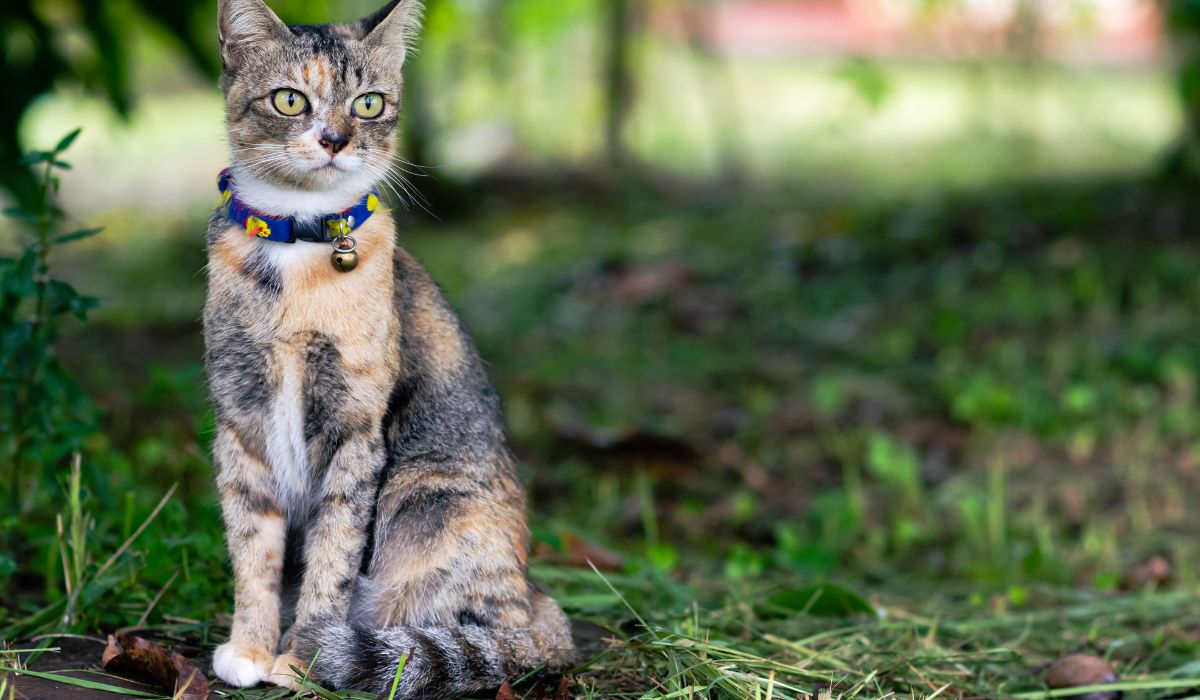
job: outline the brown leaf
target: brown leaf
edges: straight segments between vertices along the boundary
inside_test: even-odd
[[[699,447],[677,437],[663,434],[631,425],[608,428],[597,427],[569,416],[551,416],[549,428],[558,441],[558,446],[571,454],[642,472],[648,472],[671,480],[681,480],[695,473],[700,465],[701,455]]]
[[[107,644],[102,656],[102,665],[106,667],[112,659],[124,651],[115,636],[110,634],[107,638]]]
[[[1126,590],[1136,590],[1151,585],[1160,588],[1171,584],[1173,576],[1171,563],[1164,557],[1160,555],[1155,555],[1145,562],[1133,568],[1121,581],[1121,589]]]
[[[570,683],[567,677],[563,676],[560,680],[554,696],[554,700],[569,700]]]
[[[689,282],[690,272],[685,265],[677,261],[672,261],[660,264],[646,264],[629,267],[612,276],[609,283],[608,296],[615,302],[627,305],[642,305],[663,297],[679,293]]]
[[[1102,658],[1086,654],[1072,654],[1059,659],[1052,664],[1047,674],[1047,683],[1053,689],[1059,689],[1107,684],[1118,682],[1118,677],[1112,666]],[[1078,700],[1118,700],[1122,693],[1115,691],[1109,692],[1093,692],[1070,697]]]
[[[108,643],[102,657],[103,667],[111,673],[148,680],[165,689],[169,689],[176,700],[206,700],[209,693],[207,678],[191,661],[172,650],[168,650],[149,640],[124,633],[108,636]]]
[[[563,545],[561,551],[544,542],[539,542],[535,549],[535,556],[556,564],[586,569],[590,568],[589,561],[602,571],[619,571],[624,569],[624,560],[622,554],[590,542],[571,534],[563,536]]]
[[[504,681],[497,691],[496,700],[517,700],[516,696],[511,686],[508,681]]]

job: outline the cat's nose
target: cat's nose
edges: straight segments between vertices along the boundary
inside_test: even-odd
[[[347,144],[350,138],[332,131],[324,131],[320,136],[319,143],[324,150],[329,153],[331,157],[337,155]]]

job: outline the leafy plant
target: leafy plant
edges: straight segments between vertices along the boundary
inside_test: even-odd
[[[51,256],[56,247],[96,235],[101,229],[87,228],[63,232],[66,214],[54,203],[60,188],[60,173],[71,168],[61,157],[79,135],[80,129],[67,134],[50,151],[33,151],[19,161],[34,171],[39,190],[38,205],[34,211],[14,207],[3,212],[14,221],[19,243],[15,257],[0,258],[0,453],[6,465],[10,514],[26,513],[33,506],[22,497],[29,487],[29,476],[46,475],[46,468],[62,463],[95,430],[94,410],[72,375],[56,357],[55,344],[63,324],[70,317],[83,322],[98,300],[79,294],[70,284],[52,275]]]

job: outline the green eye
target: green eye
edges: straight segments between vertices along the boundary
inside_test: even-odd
[[[276,109],[282,114],[288,116],[295,116],[299,115],[305,111],[308,103],[306,98],[303,94],[291,89],[285,88],[276,91],[273,96],[273,103]]]
[[[366,119],[372,119],[378,117],[383,110],[384,104],[383,95],[376,93],[367,93],[355,99],[352,105],[352,110],[355,116]]]

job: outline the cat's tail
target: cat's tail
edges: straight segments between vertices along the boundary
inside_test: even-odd
[[[429,700],[459,696],[497,687],[539,667],[553,671],[566,669],[576,658],[568,621],[556,604],[548,597],[536,596],[534,621],[529,628],[501,628],[470,625],[439,627],[394,627],[377,629],[344,622],[316,625],[297,631],[295,651],[302,660],[314,660],[309,676],[327,688],[364,690],[388,696],[401,658],[407,658],[394,695],[397,700]]]

